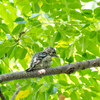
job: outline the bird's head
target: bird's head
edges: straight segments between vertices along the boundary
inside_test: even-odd
[[[48,47],[44,49],[44,53],[45,52],[51,56],[52,57],[59,57],[56,55],[56,51],[55,48],[51,47]]]

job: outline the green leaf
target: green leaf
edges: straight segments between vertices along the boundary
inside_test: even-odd
[[[93,76],[95,79],[100,81],[100,75],[98,74],[99,75],[95,74],[95,76]]]
[[[75,92],[76,91],[73,91],[70,96],[71,98],[71,100],[76,100],[74,99],[78,100],[77,96]]]
[[[41,51],[40,50],[40,48],[38,44],[34,43],[32,46],[32,49],[37,52]]]
[[[14,57],[14,50],[16,46],[15,44],[15,46],[11,46],[8,51],[7,55],[9,58],[10,59]]]
[[[67,1],[66,4],[66,6],[67,4],[69,8],[76,9],[80,9],[82,6],[80,0],[65,0]]]
[[[99,84],[97,82],[96,79],[93,78],[89,78],[89,81],[93,84],[91,85],[95,85],[94,86]]]
[[[41,25],[40,21],[38,20],[34,20],[33,22],[32,20],[32,25],[38,27],[42,26]]]
[[[63,95],[67,96],[65,97],[70,97],[69,93],[67,92],[63,92]]]
[[[1,47],[0,52],[0,58],[3,58],[1,57],[5,58],[5,55],[9,56],[7,54],[10,48],[9,47],[8,45],[7,47],[8,43],[4,43],[6,44],[0,44],[0,49]]]
[[[89,80],[84,77],[80,77],[81,82],[84,83],[89,86],[90,84]]]
[[[82,0],[82,2],[89,2],[94,0]]]
[[[96,76],[98,75],[98,71],[92,71],[91,75],[93,76],[91,77]]]
[[[92,99],[91,92],[92,91],[84,90],[84,93],[82,94],[83,96],[82,95],[83,100],[85,99],[86,100],[91,100]]]
[[[81,77],[82,76],[87,75],[88,72],[89,76],[92,72],[91,69],[83,69],[85,70],[80,70]]]
[[[98,41],[100,44],[100,31],[98,31]]]
[[[85,19],[81,13],[74,10],[71,10],[70,12],[70,16],[74,19],[81,20],[85,20]]]
[[[66,60],[67,62],[71,63],[75,60],[74,59],[71,55],[71,57],[67,59],[66,57]]]
[[[56,36],[55,41],[59,41],[61,38],[61,33],[59,31]]]
[[[90,9],[83,9],[82,12],[83,15],[90,18],[93,17],[92,12],[92,10]]]
[[[24,59],[20,59],[19,62],[24,69],[25,71],[28,67],[27,62],[29,62]],[[25,57],[25,54],[24,55]],[[24,58],[24,57],[23,56],[23,58]]]
[[[100,2],[99,2],[96,4],[100,6]]]
[[[73,81],[77,86],[79,83],[79,82],[76,76],[70,76],[71,81]]]
[[[89,24],[91,23],[87,23],[87,24],[83,26],[81,30],[82,30],[86,28],[91,25]]]
[[[64,85],[62,86],[67,86],[68,85],[67,81],[63,80],[60,80],[59,78],[59,84]]]
[[[91,39],[95,37],[97,33],[96,31],[91,31],[90,33],[90,37]]]
[[[70,62],[70,63],[80,61],[90,60],[100,56],[100,30],[99,32],[100,24],[100,5],[98,0],[2,0],[0,3],[0,74],[4,74],[15,71],[19,71],[23,69],[27,69],[30,61],[31,61],[32,54],[43,51],[44,48],[49,46],[56,47],[57,54],[60,58],[52,58],[51,68],[53,67],[64,65]],[[26,79],[25,81],[24,79],[6,82],[7,83],[0,83],[0,87],[5,86],[3,90],[5,97],[9,100],[13,93],[9,92],[9,90],[16,91],[17,87],[14,85],[18,82],[22,88],[20,89],[24,91],[28,88],[30,90],[30,94],[24,100],[55,100],[59,99],[58,94],[62,94],[66,96],[66,99],[78,100],[82,99],[83,100],[89,100],[93,99],[98,100],[100,99],[100,82],[100,78],[99,67],[97,68],[91,68],[80,70],[76,73],[70,74],[71,75],[63,74],[51,75],[40,78]],[[20,40],[18,42],[14,41],[19,38],[21,33],[25,31],[26,30],[25,34],[21,36]],[[7,55],[5,58],[5,54]]]
[[[75,55],[75,60],[78,61],[83,61],[83,58],[81,56],[77,55]]]
[[[5,47],[4,47],[0,49],[0,58],[4,57],[5,51]],[[0,45],[0,47],[1,47],[1,46]]]
[[[24,29],[25,25],[23,24],[19,24],[13,29],[12,34],[15,35],[21,33]]]
[[[24,59],[25,56],[27,52],[27,50],[18,46],[17,45],[14,52],[15,54],[15,59]]]
[[[22,14],[24,15],[28,14],[27,15],[30,13],[31,9],[31,7],[29,3],[27,3],[27,5],[26,3],[22,9]],[[25,23],[24,20],[23,22]]]
[[[36,13],[32,14],[30,18],[33,18],[38,16],[39,15],[41,14],[39,13]]]
[[[48,93],[53,94],[55,94],[58,90],[59,89],[54,86],[51,86],[48,91]]]
[[[7,8],[4,4],[0,3],[0,16],[4,21],[6,24],[9,24],[10,28],[13,28],[13,24],[14,26],[13,22],[13,18],[11,14],[10,14],[8,9]]]
[[[9,31],[9,27],[5,24],[0,24],[0,28],[6,33],[7,33],[11,32]]]
[[[91,41],[88,41],[88,43],[87,50],[94,54],[96,56],[100,56],[99,49],[100,48],[96,45],[97,44]],[[92,45],[92,46],[91,47],[91,45]]]
[[[16,18],[15,22],[18,23],[23,24],[27,22],[23,19],[25,18],[19,17],[17,18]]]
[[[68,59],[70,60],[68,61],[73,61],[73,59],[72,55],[74,51],[74,45],[73,44],[69,46],[66,51],[67,51],[68,50],[70,51],[68,53],[66,52],[67,57],[68,56],[67,60]],[[70,58],[71,59],[69,59],[69,58]]]
[[[37,13],[41,10],[40,9],[38,3],[36,3],[34,4],[35,10]]]
[[[85,53],[83,53],[82,56],[87,60],[94,58],[96,57],[92,54],[87,52]]]
[[[44,3],[42,7],[42,10],[46,12],[48,12],[49,11],[51,6],[49,4],[45,3]]]
[[[86,50],[88,46],[88,42],[86,38],[85,37],[81,37],[79,41],[80,42],[81,50],[82,52],[86,52]]]
[[[48,77],[44,77],[44,80],[48,83],[53,82],[53,76],[46,76]]]
[[[95,18],[99,19],[100,21],[100,15],[99,17],[100,13],[100,7],[98,7],[94,9]]]
[[[96,84],[95,86],[91,87],[92,90],[98,92],[100,92],[100,86]]]

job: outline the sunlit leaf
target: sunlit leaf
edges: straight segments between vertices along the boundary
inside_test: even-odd
[[[27,22],[23,19],[25,18],[19,17],[17,18],[16,18],[15,22],[18,23],[23,24]]]
[[[67,81],[61,80],[59,80],[59,83],[64,86],[67,86],[68,85]]]
[[[90,38],[94,38],[96,36],[97,32],[96,31],[92,31],[91,33],[90,31]]]
[[[75,91],[73,91],[70,96],[71,98],[71,100],[78,99],[76,94]]]
[[[99,2],[96,4],[100,6],[100,2]]]
[[[66,0],[68,4],[68,7],[74,9],[81,8],[81,4],[80,0]]]
[[[18,34],[23,31],[23,30],[25,26],[24,24],[18,24],[14,29],[12,32],[12,34],[16,34],[14,35]]]
[[[16,97],[15,100],[19,100],[26,97],[30,94],[30,91],[28,90],[24,90],[26,91],[20,91]]]
[[[40,8],[38,4],[39,3],[35,3],[34,5],[36,13],[37,12],[39,12]]]
[[[87,85],[91,85],[90,84],[89,80],[84,77],[80,77],[80,80]]]
[[[41,14],[39,13],[34,13],[36,14],[32,14],[30,18],[33,18],[38,16],[39,15]]]
[[[0,27],[4,32],[9,33],[10,31],[9,32],[9,27],[5,24],[0,24]]]
[[[70,15],[73,19],[80,20],[85,20],[85,19],[80,12],[74,11],[76,10],[72,10],[70,11]]]
[[[59,89],[54,86],[51,86],[49,90],[48,89],[48,93],[53,94],[55,94],[58,90]]]
[[[98,31],[98,42],[100,42],[100,33]]]
[[[27,50],[18,46],[16,46],[14,53],[15,54],[15,58],[18,59],[24,59],[25,56],[27,52]]]
[[[84,2],[89,2],[93,0],[91,0],[81,0]]]
[[[100,15],[99,17],[100,11],[100,7],[98,7],[94,9],[95,17],[98,19],[100,19]]]
[[[93,59],[100,57],[100,19],[100,4],[98,0],[1,0],[0,3],[0,74],[12,73],[13,72],[25,70],[30,66],[30,62],[32,57],[35,53],[43,51],[43,49],[49,46],[56,48],[56,52],[59,58],[52,58],[51,67],[61,66],[66,64],[71,63]],[[3,93],[7,100],[11,99],[12,96],[17,89],[16,82],[18,82],[20,86],[20,92],[15,96],[16,100],[59,100],[59,93],[67,98],[65,99],[78,100],[100,100],[100,69],[98,66],[97,68],[93,66],[93,68],[89,68],[77,71],[69,75],[65,73],[62,74],[52,75],[36,78],[16,80],[3,83],[0,84]]]
[[[93,17],[92,12],[93,11],[89,9],[86,9],[82,10],[83,15],[87,17],[91,17],[89,18]]]

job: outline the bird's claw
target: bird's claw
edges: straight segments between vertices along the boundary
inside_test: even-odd
[[[42,69],[38,71],[38,74],[45,74],[46,72],[46,70],[44,69]]]

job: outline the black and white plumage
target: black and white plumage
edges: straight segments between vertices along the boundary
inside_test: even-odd
[[[33,56],[30,64],[30,68],[29,68],[26,70],[27,72],[35,70],[40,69],[46,68],[51,66],[52,58],[53,57],[58,57],[56,54],[56,50],[52,47],[48,47],[46,48],[41,52],[39,52],[34,55]]]

